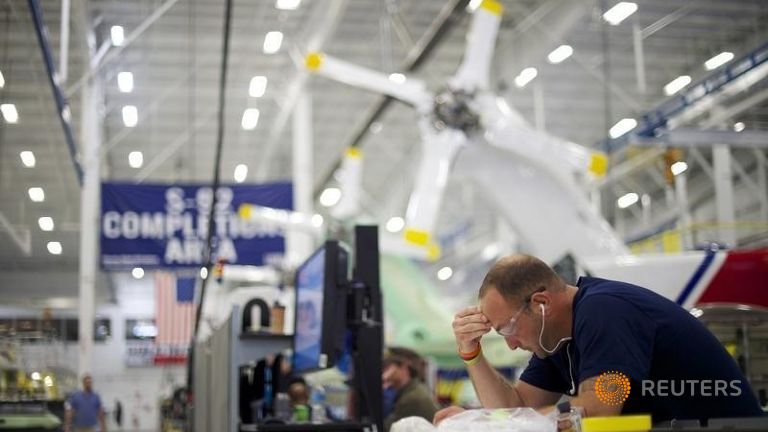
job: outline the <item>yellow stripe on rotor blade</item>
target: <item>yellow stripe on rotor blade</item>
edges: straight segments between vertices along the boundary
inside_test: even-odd
[[[252,210],[252,206],[249,204],[241,204],[238,209],[238,214],[241,219],[246,219],[246,220],[251,218]]]
[[[305,58],[305,66],[308,70],[312,71],[316,71],[322,66],[323,60],[323,54],[316,52],[310,52]]]
[[[421,230],[413,229],[406,229],[404,235],[405,240],[413,244],[421,246],[426,246],[429,241],[429,233],[425,231]]]
[[[493,0],[485,0],[481,3],[480,8],[484,9],[494,14],[499,16],[503,14],[503,5],[499,1]]]
[[[360,158],[362,157],[362,153],[360,149],[356,147],[349,147],[346,152],[346,156],[352,158]]]
[[[439,245],[435,243],[430,243],[427,247],[427,260],[430,262],[434,262],[438,260],[440,258],[441,254],[441,249]]]
[[[594,175],[600,177],[604,176],[607,172],[608,164],[608,159],[607,155],[601,152],[596,152],[591,155],[589,168],[587,169]]]

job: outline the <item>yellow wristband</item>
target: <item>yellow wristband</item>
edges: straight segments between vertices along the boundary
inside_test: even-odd
[[[473,358],[469,360],[463,360],[465,364],[465,365],[470,366],[477,364],[482,356],[482,353],[480,353]]]

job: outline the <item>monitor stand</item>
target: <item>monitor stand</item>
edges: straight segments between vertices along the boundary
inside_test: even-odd
[[[350,417],[360,422],[376,425],[375,432],[383,432],[382,369],[383,343],[383,308],[380,287],[378,233],[377,226],[355,226],[355,266],[348,299],[348,329],[352,331],[353,391],[351,413]]]

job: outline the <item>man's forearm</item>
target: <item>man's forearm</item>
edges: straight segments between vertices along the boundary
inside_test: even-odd
[[[64,430],[68,432],[71,428],[73,416],[73,414],[72,410],[68,409],[65,411],[64,426]]]
[[[477,363],[471,366],[467,366],[472,383],[483,407],[486,408],[507,408],[524,406],[524,403],[512,386],[503,376],[499,374],[482,355]]]
[[[595,378],[590,378],[579,385],[579,396],[570,399],[570,406],[582,408],[584,417],[609,416],[613,416],[620,415],[624,404],[612,405],[606,404],[599,400],[594,390],[594,386]],[[557,410],[555,406],[547,406],[537,410],[541,413],[545,415]]]
[[[621,408],[607,405],[602,403],[596,404],[592,401],[576,398],[570,400],[571,407],[582,408],[584,417],[593,417],[616,416],[621,414]],[[557,410],[557,406],[551,405],[536,410],[540,413],[546,415]]]

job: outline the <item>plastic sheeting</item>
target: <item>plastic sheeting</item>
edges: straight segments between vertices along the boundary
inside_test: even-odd
[[[532,408],[514,408],[510,409],[483,409],[469,410],[443,420],[437,428],[422,418],[416,417],[409,417],[394,423],[391,429],[392,432],[464,432],[468,431],[479,432],[541,432],[556,431],[557,427],[555,417],[542,415]]]

